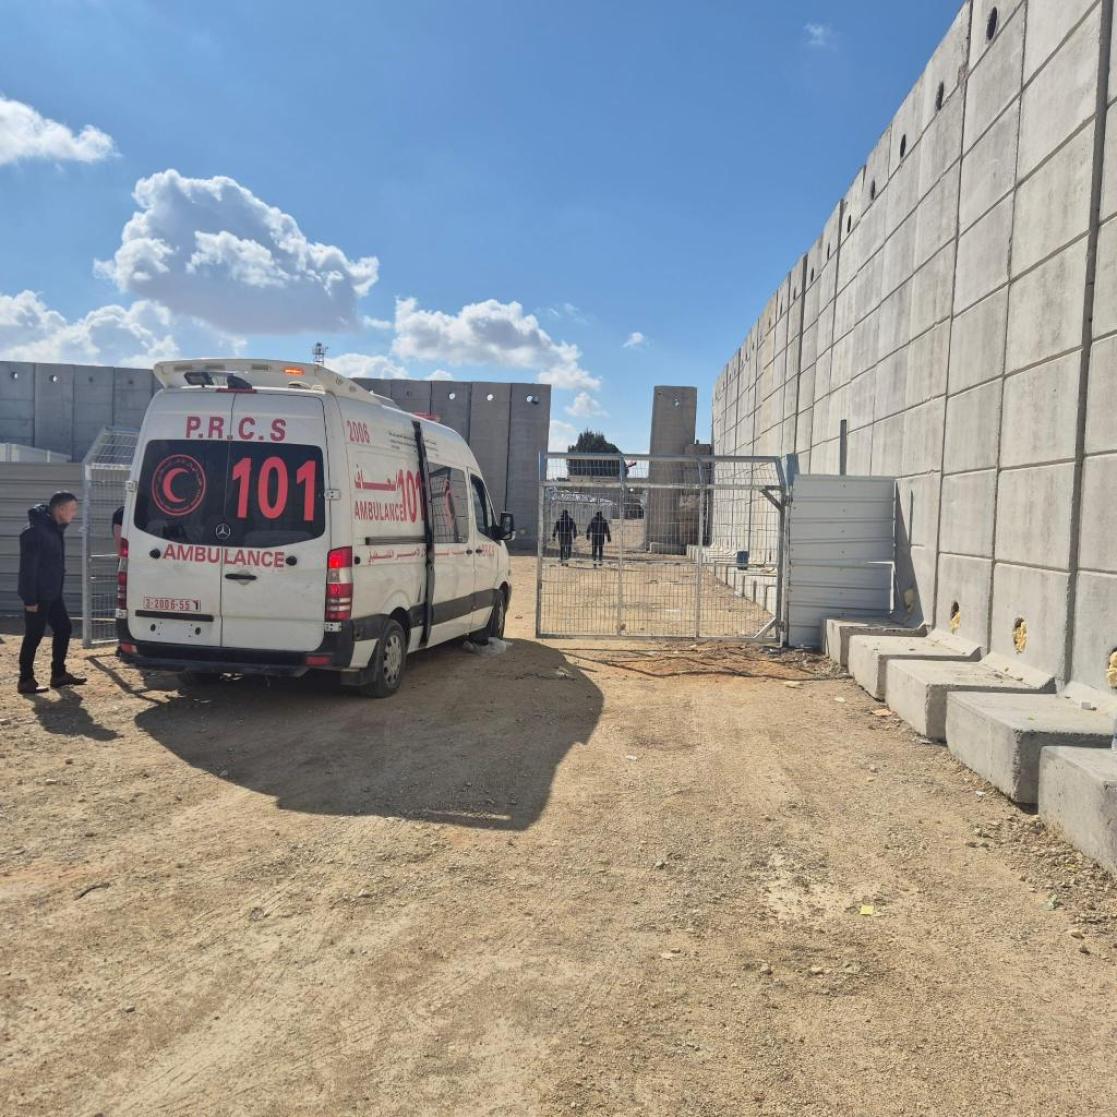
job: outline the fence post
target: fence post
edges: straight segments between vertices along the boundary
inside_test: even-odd
[[[700,639],[702,630],[701,620],[704,542],[705,524],[705,496],[703,480],[703,465],[701,459],[697,459],[698,530],[696,552],[695,633],[695,640]]]
[[[539,459],[538,511],[536,594],[535,634],[538,639],[541,635],[542,600],[543,592],[543,569],[546,522],[545,497],[547,474],[547,457],[545,452],[540,452]]]
[[[92,648],[92,595],[91,591],[92,563],[91,535],[93,511],[91,505],[92,490],[90,466],[85,462],[82,469],[83,486],[82,491],[82,525],[81,530],[82,552],[81,570],[82,596],[82,646],[86,649]]]
[[[618,530],[617,601],[616,635],[621,636],[624,632],[625,625],[624,618],[624,538],[627,522],[626,474],[627,468],[622,454],[618,464],[620,477],[620,513]]]

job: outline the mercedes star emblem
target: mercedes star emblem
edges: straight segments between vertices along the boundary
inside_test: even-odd
[[[231,536],[232,532],[229,524],[222,522],[217,525],[215,529],[215,534],[218,540],[227,541]]]

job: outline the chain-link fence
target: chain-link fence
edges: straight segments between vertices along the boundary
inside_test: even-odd
[[[113,526],[114,514],[123,508],[127,482],[138,440],[138,431],[105,428],[97,437],[83,460],[82,529],[82,640],[84,648],[116,640],[115,619],[118,555]]]
[[[786,484],[778,458],[574,454],[548,453],[542,459],[539,503],[541,528],[538,555],[537,635],[544,636],[597,636],[663,638],[779,640],[783,581],[783,551]]]

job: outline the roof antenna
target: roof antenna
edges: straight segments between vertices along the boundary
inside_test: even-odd
[[[324,366],[327,349],[320,341],[315,343],[313,350],[313,361],[315,365]]]

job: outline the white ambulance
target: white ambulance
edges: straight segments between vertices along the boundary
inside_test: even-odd
[[[506,543],[515,536],[512,514],[495,515],[477,462],[462,436],[430,419],[413,415],[318,365],[237,359],[157,362],[153,372],[163,388],[153,398],[144,419],[126,498],[116,612],[120,657],[140,667],[183,671],[196,683],[227,673],[299,676],[313,669],[337,672],[341,682],[375,698],[391,695],[400,687],[407,653],[467,635],[480,642],[502,634],[510,595],[510,567]]]

